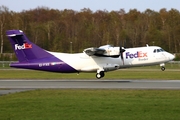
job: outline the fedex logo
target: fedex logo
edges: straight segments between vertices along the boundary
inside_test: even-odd
[[[32,44],[25,43],[22,45],[15,44],[15,50],[17,50],[28,49],[32,48]]]
[[[127,52],[126,55],[126,59],[131,58],[137,58],[148,57],[147,54],[147,52],[137,51],[137,52],[133,54],[134,53]]]

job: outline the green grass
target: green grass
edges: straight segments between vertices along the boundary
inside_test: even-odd
[[[0,98],[0,119],[3,120],[133,120],[179,120],[180,116],[180,90],[90,90],[73,89],[69,90],[39,90],[24,92],[2,96]]]
[[[180,71],[176,69],[172,69],[164,71],[162,71],[159,69],[149,68],[151,69],[146,69],[140,68],[142,69],[125,69],[109,72],[105,73],[105,77],[101,79],[149,79],[153,80],[157,79],[159,80],[163,79],[178,80],[180,79]],[[97,74],[95,73],[81,73],[78,75],[75,73],[68,74],[56,73],[40,71],[28,70],[20,70],[16,69],[12,70],[12,69],[0,70],[0,79],[96,79],[95,75]]]

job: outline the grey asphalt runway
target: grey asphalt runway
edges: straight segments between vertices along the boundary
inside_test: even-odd
[[[28,90],[41,89],[83,89],[180,89],[180,80],[0,80],[0,95],[11,93],[24,91]]]

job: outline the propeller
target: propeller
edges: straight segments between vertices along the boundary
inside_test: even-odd
[[[122,48],[120,43],[119,52],[120,57],[121,55],[121,60],[123,61],[123,65],[124,65],[124,61],[123,52],[125,52],[125,49]]]

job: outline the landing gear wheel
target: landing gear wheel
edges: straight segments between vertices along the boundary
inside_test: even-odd
[[[104,71],[102,71],[96,74],[96,78],[99,79],[105,76]]]
[[[101,77],[100,73],[97,73],[96,76],[97,79],[100,79]]]
[[[161,68],[162,71],[165,71],[165,67],[163,65]]]

